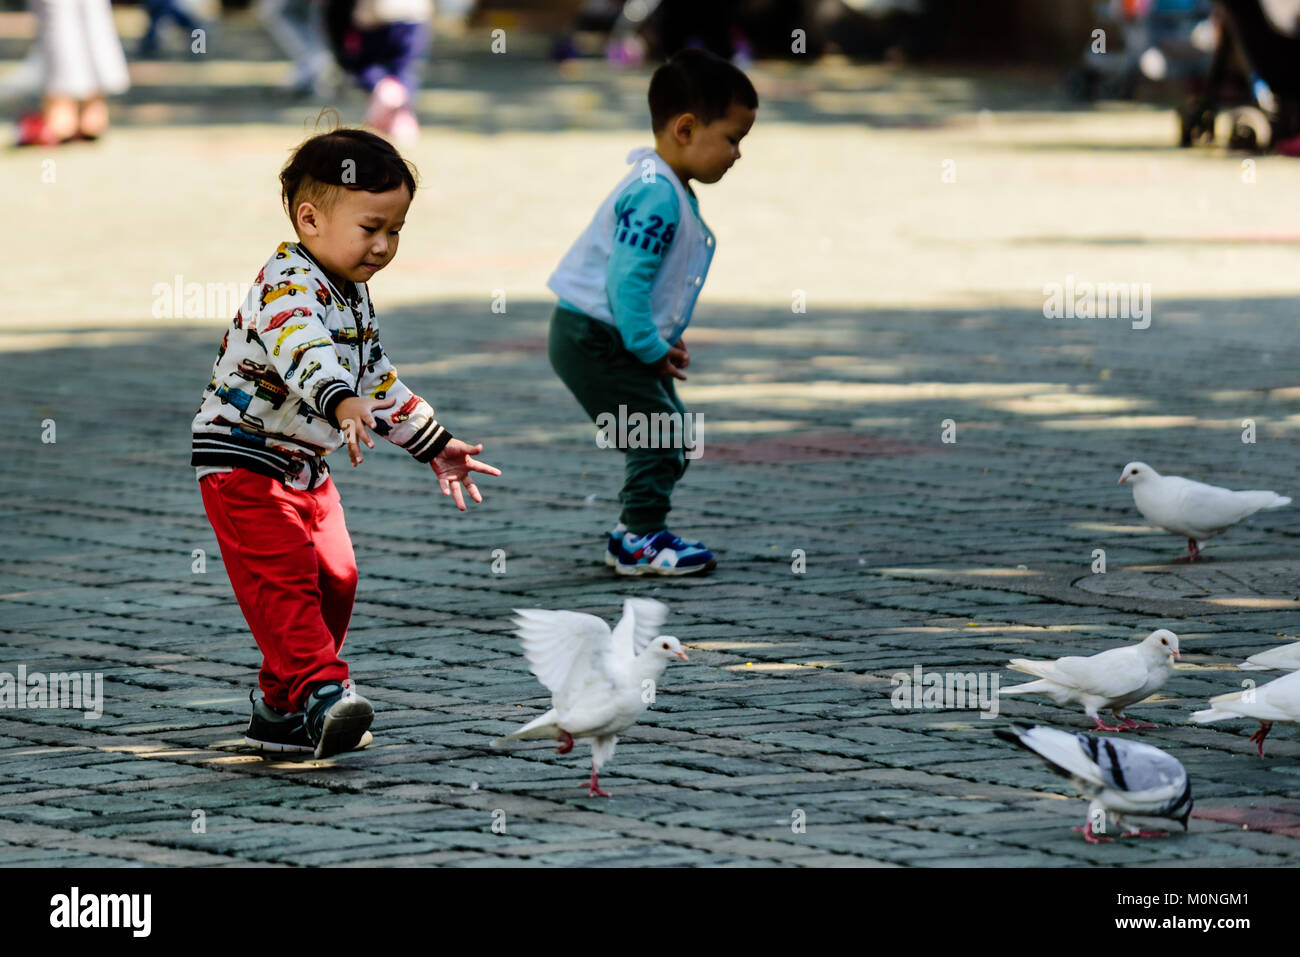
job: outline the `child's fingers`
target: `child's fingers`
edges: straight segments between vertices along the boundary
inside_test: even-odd
[[[349,419],[341,423],[341,430],[346,442],[348,449],[350,462],[354,467],[359,464],[362,460],[357,440],[357,427],[355,422]]]
[[[455,502],[460,511],[466,511],[466,507],[462,493],[460,481],[452,479],[451,485]]]
[[[464,487],[470,494],[473,501],[481,504],[483,500],[482,496],[477,487],[468,476],[464,482]]]
[[[471,470],[490,475],[499,476],[502,474],[500,469],[491,466],[473,459],[467,458],[466,461],[467,468]]]

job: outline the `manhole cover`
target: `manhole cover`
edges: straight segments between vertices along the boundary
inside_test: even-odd
[[[1251,608],[1300,608],[1300,562],[1276,562],[1274,563],[1238,564],[1228,568],[1202,565],[1173,569],[1160,568],[1134,569],[1085,576],[1073,582],[1076,588],[1097,595],[1172,601],[1197,600],[1220,606]]]

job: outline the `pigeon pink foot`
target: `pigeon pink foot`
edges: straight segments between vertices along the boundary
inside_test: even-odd
[[[1093,730],[1098,731],[1120,732],[1129,729],[1125,726],[1108,726],[1098,717],[1094,717],[1095,725]]]
[[[590,781],[580,786],[588,787],[589,791],[588,797],[600,796],[609,797],[613,796],[599,787],[596,769],[595,770],[594,764]]]
[[[1263,749],[1264,741],[1271,729],[1272,725],[1272,721],[1260,721],[1260,727],[1257,732],[1250,736],[1249,740],[1256,743],[1258,754],[1261,758],[1265,756]]]
[[[574,746],[574,740],[568,731],[561,730],[561,738],[556,739],[563,742],[556,753],[561,754],[565,754],[571,752]]]
[[[1114,843],[1112,838],[1098,836],[1092,831],[1091,820],[1086,825],[1082,827],[1076,826],[1072,828],[1073,831],[1082,833],[1086,841],[1091,844],[1106,843]]]
[[[1174,559],[1175,562],[1193,562],[1204,559],[1195,540],[1188,538],[1188,554],[1185,556],[1180,556]]]
[[[1125,727],[1130,730],[1143,729],[1150,729],[1160,727],[1156,724],[1139,722],[1132,718],[1126,716],[1121,719],[1125,724]]]

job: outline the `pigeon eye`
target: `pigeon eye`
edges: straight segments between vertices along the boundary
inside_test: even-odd
[[[1138,469],[1135,468],[1131,470],[1130,474],[1134,475],[1138,474]]]
[[[666,643],[665,642],[662,646],[665,650],[669,649],[670,646]]]

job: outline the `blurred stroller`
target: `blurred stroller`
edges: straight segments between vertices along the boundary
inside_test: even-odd
[[[1226,143],[1229,148],[1264,151],[1273,148],[1286,155],[1300,155],[1300,0],[1219,0],[1219,39],[1202,94],[1180,109],[1180,147],[1212,143],[1216,140],[1216,125],[1227,129]]]
[[[1120,49],[1115,49],[1110,35],[1094,39],[1078,64],[1067,72],[1064,78],[1065,91],[1073,100],[1132,99],[1140,79],[1186,81],[1204,75],[1211,47],[1205,40],[1206,21],[1212,10],[1211,0],[1110,0],[1096,8],[1099,21],[1115,25],[1122,44]]]

